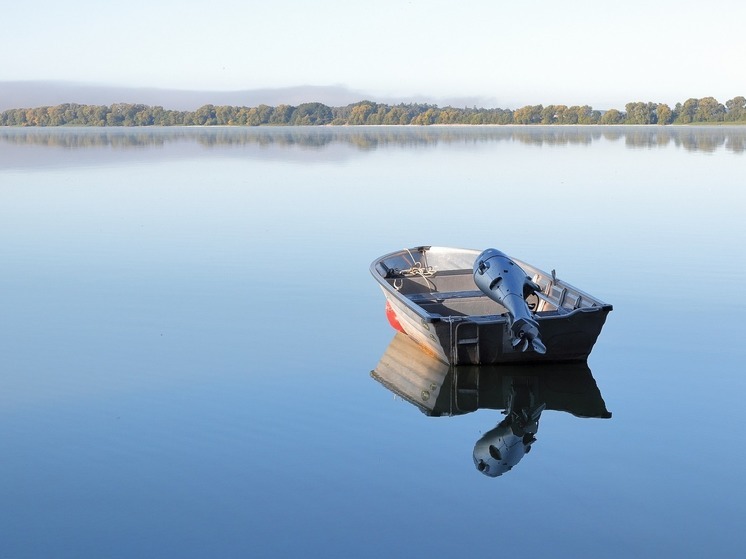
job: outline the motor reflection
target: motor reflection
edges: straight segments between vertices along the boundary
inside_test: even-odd
[[[511,470],[529,452],[536,441],[541,415],[545,410],[562,411],[581,418],[611,418],[611,413],[607,409],[598,387],[586,362],[482,366],[450,366],[427,354],[406,335],[398,332],[370,375],[393,393],[415,406],[428,416],[453,416],[466,414],[481,409],[500,410],[505,417],[478,439],[474,447],[473,460],[477,470],[489,477],[497,477]]]

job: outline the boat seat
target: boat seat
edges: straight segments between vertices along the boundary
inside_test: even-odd
[[[440,302],[451,299],[472,298],[483,297],[486,295],[480,290],[470,290],[468,291],[434,292],[425,293],[419,292],[406,295],[410,300],[418,304]]]

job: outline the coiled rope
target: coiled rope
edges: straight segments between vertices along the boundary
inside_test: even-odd
[[[396,274],[405,277],[422,277],[427,283],[430,288],[434,290],[436,289],[435,284],[428,278],[435,275],[435,271],[432,266],[424,266],[422,262],[416,261],[409,249],[405,249],[409,255],[412,263],[410,268],[402,270],[395,270]],[[396,290],[400,290],[403,284],[400,277],[399,279],[399,284],[395,278],[393,284],[393,285]]]

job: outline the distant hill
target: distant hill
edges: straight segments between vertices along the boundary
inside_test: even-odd
[[[364,93],[353,91],[342,86],[303,86],[283,88],[234,91],[197,91],[148,88],[132,88],[92,85],[68,82],[40,81],[14,81],[12,82],[0,82],[0,111],[16,108],[30,108],[42,106],[53,106],[65,103],[72,103],[94,105],[110,105],[114,103],[137,103],[177,110],[194,110],[206,104],[239,106],[256,106],[262,104],[274,106],[281,104],[297,105],[308,101],[319,102],[332,106],[343,106],[366,98]]]
[[[0,111],[12,109],[59,105],[65,103],[75,103],[83,105],[110,105],[116,103],[132,103],[163,107],[167,109],[192,111],[206,104],[253,107],[263,104],[274,106],[285,104],[296,106],[302,103],[320,102],[330,106],[344,106],[367,99],[382,103],[392,104],[417,102],[460,107],[497,107],[497,100],[479,97],[428,98],[422,96],[403,98],[383,98],[342,86],[303,86],[232,91],[198,91],[149,88],[133,88],[106,86],[69,82],[47,81],[0,81]]]

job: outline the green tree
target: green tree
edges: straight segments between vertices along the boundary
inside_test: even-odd
[[[593,110],[591,106],[587,105],[584,105],[577,108],[578,118],[578,123],[582,125],[586,125],[597,124],[600,119],[601,113],[598,111]]]
[[[84,109],[86,107],[74,103],[64,104],[63,107],[64,119],[67,124],[72,125],[88,125],[88,123]]]
[[[667,104],[663,103],[659,103],[656,108],[657,122],[660,125],[665,125],[670,124],[673,120],[673,112]]]
[[[560,121],[565,112],[567,107],[563,105],[548,105],[542,109],[541,114],[541,124],[554,124]]]
[[[496,109],[495,115],[497,120],[494,124],[512,124],[514,121],[514,112],[508,109]]]
[[[525,106],[516,110],[513,115],[514,124],[537,124],[541,123],[543,107],[542,105],[536,105],[532,106]]]
[[[263,104],[256,107],[249,108],[246,113],[246,124],[250,126],[257,126],[269,124],[271,118],[275,108]]]
[[[351,125],[366,125],[368,117],[376,110],[376,104],[369,101],[363,101],[358,103],[357,103],[350,106],[349,116],[346,122]]]
[[[40,107],[38,108],[32,108],[26,109],[26,126],[47,126],[49,120],[47,112],[47,107]]]
[[[333,114],[331,108],[321,103],[316,102],[314,103],[304,103],[299,105],[293,113],[291,124],[296,125],[323,125],[330,124],[333,119]]]
[[[235,124],[236,115],[238,111],[237,107],[223,105],[215,108],[214,113],[214,124],[223,126]]]
[[[746,98],[742,96],[737,96],[732,99],[727,101],[725,105],[727,109],[726,120],[734,122],[742,121],[746,120]]]
[[[675,113],[677,112],[676,123],[681,124],[688,124],[693,122],[698,108],[698,100],[690,97],[683,105],[677,104]]]
[[[437,108],[430,107],[423,112],[419,114],[412,120],[412,124],[417,125],[431,125],[436,123],[438,116],[439,112]]]
[[[109,107],[93,105],[85,105],[80,108],[78,119],[79,119],[81,125],[92,126],[105,126],[106,124],[107,116],[109,112]]]
[[[398,106],[390,107],[386,112],[383,119],[383,124],[392,125],[400,125],[409,124],[410,118],[408,112],[402,104]]]
[[[270,117],[268,124],[275,125],[287,125],[291,120],[295,107],[285,104],[279,104],[275,109]]]
[[[435,124],[447,125],[460,123],[462,114],[460,110],[454,108],[449,106],[439,110]]]
[[[112,104],[106,116],[106,126],[122,126],[124,122],[125,116],[125,110],[123,104]]]
[[[132,119],[133,125],[138,126],[150,126],[155,123],[154,114],[153,112],[154,108],[142,105],[138,105],[134,107],[134,113]]]
[[[694,116],[694,122],[718,122],[723,121],[726,113],[725,107],[715,99],[712,97],[704,97],[706,98],[699,99]]]
[[[564,111],[561,114],[558,121],[560,124],[569,125],[574,125],[579,123],[580,117],[580,106],[572,106],[570,107],[565,107]]]
[[[26,111],[22,109],[14,109],[12,112],[11,124],[16,125],[25,126],[28,124],[26,118]]]
[[[47,112],[50,126],[61,126],[66,124],[64,109],[65,105],[59,105],[47,108]]]
[[[599,120],[599,124],[606,125],[612,125],[621,124],[625,120],[625,115],[616,109],[610,109],[602,114]]]
[[[625,122],[627,124],[642,124],[640,125],[655,124],[657,121],[657,117],[656,112],[657,104],[648,102],[649,103],[639,102],[633,102],[625,104],[626,114],[627,114]]]
[[[216,107],[210,103],[199,108],[191,114],[191,124],[198,125],[204,126],[217,124]]]

